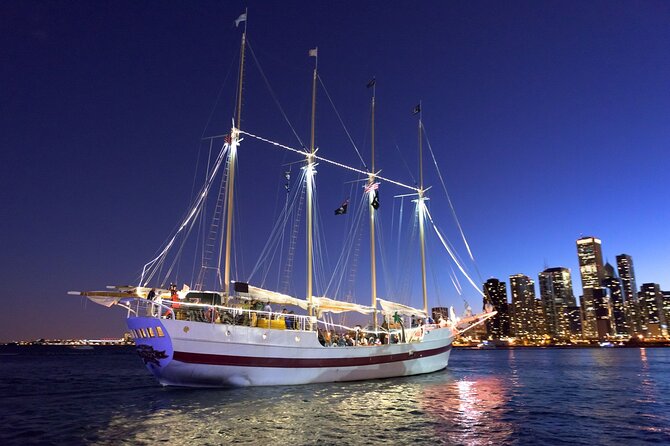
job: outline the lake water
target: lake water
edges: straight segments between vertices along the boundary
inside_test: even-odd
[[[145,368],[132,348],[101,347],[88,351],[56,347],[0,347],[0,445],[49,444],[171,444],[328,445],[435,444],[458,445],[605,445],[670,444],[670,348],[453,350],[448,370],[424,376],[363,382],[284,387],[202,390],[161,388]]]

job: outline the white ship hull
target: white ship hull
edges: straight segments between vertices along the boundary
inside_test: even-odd
[[[136,331],[142,329],[149,333],[149,327],[154,335],[136,339],[138,352],[149,369],[164,386],[217,387],[287,385],[364,380],[431,373],[447,367],[454,332],[447,328],[427,329],[420,341],[375,346],[341,347],[324,347],[318,341],[316,332],[310,331],[268,329],[236,325],[217,324],[147,317],[132,317],[127,320],[129,328]]]

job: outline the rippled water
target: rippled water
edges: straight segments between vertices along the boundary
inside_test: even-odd
[[[160,442],[171,444],[288,444],[292,445],[421,444],[482,445],[531,444],[670,444],[670,349],[581,349],[453,350],[448,370],[424,376],[354,383],[220,390],[199,390],[160,388],[130,348],[98,348],[92,351],[78,351],[57,347],[30,348],[0,349],[0,444],[150,444]]]

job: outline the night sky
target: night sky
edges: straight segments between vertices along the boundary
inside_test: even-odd
[[[377,80],[377,163],[386,175],[411,184],[417,171],[415,105],[422,100],[424,124],[483,279],[523,273],[535,278],[544,267],[565,266],[572,270],[576,296],[581,294],[575,240],[585,234],[601,238],[604,257],[614,264],[617,253],[633,256],[638,285],[651,281],[669,289],[670,249],[668,176],[670,140],[670,4],[666,1],[581,1],[269,2],[249,3],[249,40],[278,98],[303,141],[308,141],[312,66],[307,50],[318,45],[320,74],[352,136],[369,161],[369,91],[364,86],[374,76]],[[241,2],[5,1],[0,4],[0,148],[0,191],[4,216],[0,221],[0,341],[43,338],[120,337],[125,328],[123,311],[107,309],[66,294],[68,290],[102,289],[105,285],[137,283],[138,274],[179,222],[191,198],[196,162],[208,153],[201,137],[225,133],[231,124],[240,32],[232,23],[247,5]],[[242,126],[248,131],[298,147],[249,55]],[[317,139],[321,155],[355,165],[358,160],[322,90],[318,98]],[[462,253],[441,190],[431,165],[426,162],[427,184],[432,184],[431,211]],[[341,202],[344,178],[339,176],[320,198],[325,219]],[[247,155],[241,148],[240,167],[247,173],[267,166],[271,149]],[[276,192],[258,192],[253,199],[268,217],[275,207]],[[464,306],[445,275],[440,305]],[[259,186],[281,187],[281,171],[276,169],[257,177]],[[244,232],[264,241],[266,227],[249,219]],[[261,243],[254,241],[243,259],[252,266]],[[467,300],[477,309],[482,299],[464,285]],[[392,207],[389,189],[384,204],[387,214]],[[320,171],[318,179],[333,179]]]

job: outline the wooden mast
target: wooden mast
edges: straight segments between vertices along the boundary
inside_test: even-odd
[[[371,305],[374,309],[373,316],[374,329],[377,330],[378,323],[376,305],[377,300],[376,277],[375,233],[375,210],[372,204],[374,197],[374,192],[371,188],[375,181],[375,99],[376,79],[371,80],[373,92],[372,96],[371,111],[371,171],[368,182],[369,194],[370,245],[371,275]]]
[[[232,243],[234,186],[236,157],[236,153],[239,142],[239,131],[241,127],[241,117],[245,53],[247,22],[247,15],[248,11],[245,8],[244,19],[244,29],[241,41],[239,75],[239,82],[237,96],[235,127],[231,131],[231,140],[228,161],[227,198],[226,245],[224,279],[225,304],[227,304],[230,293],[230,263]]]
[[[425,194],[423,179],[422,146],[422,118],[421,101],[419,107],[418,141],[419,145],[419,170],[420,181],[418,203],[419,227],[421,259],[422,283],[423,311],[428,314],[427,292],[426,277],[425,239],[425,231],[424,226],[425,220],[424,199],[425,201],[424,192]]]
[[[315,65],[313,73],[312,96],[311,122],[310,145],[310,150],[307,156],[306,177],[307,219],[307,242],[307,272],[306,291],[308,302],[308,313],[310,317],[313,316],[313,301],[312,297],[313,291],[313,285],[312,281],[313,277],[313,216],[312,202],[313,198],[313,176],[315,173],[314,167],[315,167],[314,159],[315,149],[315,118],[316,96],[317,68],[318,68],[318,47],[309,51],[309,56],[315,56]]]

